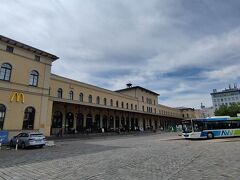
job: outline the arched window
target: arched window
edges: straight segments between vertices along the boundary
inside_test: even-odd
[[[113,106],[113,100],[111,98],[110,103],[110,105]]]
[[[86,126],[87,130],[88,128],[92,128],[93,124],[93,119],[91,114],[88,114],[86,118]]]
[[[122,108],[124,108],[124,102],[121,103]]]
[[[118,128],[119,128],[120,125],[119,116],[116,116],[115,119],[115,127]]]
[[[100,97],[98,95],[96,99],[96,104],[100,104]]]
[[[62,122],[63,116],[61,112],[60,111],[56,111],[55,113],[54,111],[52,122],[52,128],[62,128]]]
[[[133,110],[133,104],[131,104],[131,110]]]
[[[10,81],[11,75],[12,67],[9,63],[5,63],[3,64],[2,65],[0,71],[0,80],[9,81]]]
[[[39,74],[36,70],[32,70],[34,71],[31,71],[29,79],[29,85],[33,86],[37,86],[38,84]]]
[[[83,102],[83,93],[80,93],[79,97],[79,101],[82,102]]]
[[[6,111],[6,107],[2,104],[0,104],[0,130],[4,129],[3,128],[5,116]]]
[[[128,106],[128,102],[126,105],[127,110],[129,107]]]
[[[29,130],[34,129],[34,125],[35,113],[35,109],[32,107],[28,107],[25,109],[24,116],[24,117],[22,129],[25,130]]]
[[[74,95],[73,91],[69,91],[69,99],[72,100],[73,100],[73,95]]]
[[[107,104],[107,100],[108,99],[104,98],[104,103],[105,107]]]
[[[66,115],[66,123],[65,121],[66,124],[65,125],[68,131],[71,131],[74,125],[74,116],[72,112],[68,112]]]
[[[122,115],[121,120],[121,126],[124,127],[125,125],[125,119]]]
[[[92,103],[92,95],[89,95],[88,100],[89,103]]]
[[[137,110],[137,105],[135,105],[135,110]]]
[[[144,102],[144,97],[142,95],[142,102]]]
[[[84,120],[84,115],[82,113],[78,113],[76,119],[76,128],[77,132],[81,132],[83,130],[83,126],[84,122],[83,124]]]
[[[97,130],[98,129],[100,128],[100,115],[98,113],[95,117],[95,119],[94,123],[95,121],[94,126]]]
[[[119,105],[118,101],[116,101],[116,107],[120,106]]]
[[[62,98],[62,94],[63,92],[62,88],[59,88],[57,92],[57,96],[58,98]]]
[[[102,122],[102,126],[106,131],[108,127],[108,116],[104,115],[103,116]]]
[[[113,116],[110,116],[109,125],[109,127],[113,129],[114,127],[114,121]]]

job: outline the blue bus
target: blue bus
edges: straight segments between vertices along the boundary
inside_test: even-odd
[[[182,123],[182,137],[188,139],[202,139],[200,138],[206,139],[210,139],[222,137],[229,137],[240,136],[240,117],[235,117],[231,118],[230,116],[215,116],[217,117],[203,118],[199,119],[183,120]]]

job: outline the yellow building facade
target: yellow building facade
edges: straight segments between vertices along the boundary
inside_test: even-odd
[[[6,130],[13,134],[23,131],[35,130],[40,131],[47,136],[74,133],[109,131],[118,131],[151,130],[166,129],[169,127],[180,123],[183,116],[181,110],[162,105],[158,103],[158,94],[152,91],[139,86],[132,87],[132,86],[116,91],[111,91],[103,88],[80,82],[56,75],[51,73],[51,69],[52,63],[59,58],[54,55],[0,35],[0,130]]]

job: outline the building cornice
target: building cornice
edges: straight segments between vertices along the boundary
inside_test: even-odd
[[[89,89],[92,89],[103,92],[103,93],[107,93],[112,94],[112,95],[121,97],[136,101],[139,99],[136,98],[131,96],[125,95],[121,93],[118,93],[114,91],[109,90],[102,88],[92,85],[78,81],[74,80],[64,77],[54,74],[51,74],[51,79],[53,80],[57,80],[57,81],[70,83],[78,86],[82,86]]]
[[[4,36],[0,35],[0,41],[4,42],[10,45],[14,45],[15,46],[31,52],[36,54],[39,55],[46,57],[52,60],[53,61],[54,61],[60,58],[58,57],[57,56],[44,51],[33,47],[20,42],[9,38]]]

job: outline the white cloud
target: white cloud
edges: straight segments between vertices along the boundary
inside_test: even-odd
[[[211,106],[210,91],[214,88],[222,88],[239,77],[240,37],[239,9],[240,3],[233,3],[223,1],[213,4],[207,0],[202,1],[197,4],[190,1],[158,0],[141,1],[137,0],[94,0],[88,1],[84,0],[60,1],[49,0],[37,1],[29,1],[17,0],[13,1],[3,0],[0,7],[1,34],[58,55],[61,59],[54,63],[52,70],[54,73],[88,83],[90,83],[114,90],[125,87],[126,82],[130,81],[135,85],[143,86],[161,94],[165,103],[174,106],[198,106],[202,101]],[[183,68],[190,69],[198,68],[201,72],[193,75],[195,80],[182,75],[177,75],[169,77],[163,76],[168,73],[177,72]],[[202,11],[203,6],[212,7]]]
[[[191,107],[195,108],[200,109],[200,106],[202,102],[204,105],[211,106],[211,96],[207,94],[185,94],[187,95],[175,96],[171,97],[167,100],[165,100],[159,102],[169,106],[174,107],[181,107],[179,106],[187,107]]]
[[[236,80],[240,77],[240,73],[239,68],[240,70],[240,64],[234,64],[236,65],[224,67],[220,69],[211,71],[203,72],[203,74],[201,75],[205,76],[210,79],[218,80],[222,81],[220,80]]]

